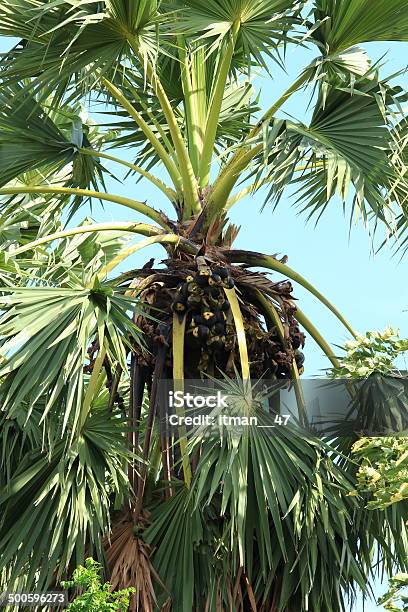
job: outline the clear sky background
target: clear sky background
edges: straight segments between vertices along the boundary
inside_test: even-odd
[[[408,336],[408,297],[407,268],[408,254],[401,262],[399,255],[393,256],[392,242],[373,256],[370,236],[360,223],[349,232],[349,217],[345,218],[340,204],[333,201],[316,227],[293,207],[294,197],[284,196],[275,212],[268,206],[260,213],[265,195],[261,191],[239,202],[231,212],[231,220],[242,227],[235,244],[236,248],[260,251],[269,254],[278,253],[289,255],[288,264],[308,279],[335,304],[357,330],[362,332],[375,329],[381,330],[390,324],[400,329],[402,338]],[[293,81],[302,69],[317,53],[315,47],[310,51],[297,47],[289,47],[286,60],[286,74],[276,65],[272,65],[273,78],[258,78],[253,82],[262,89],[261,102],[263,107],[270,106]],[[329,311],[302,288],[296,287],[294,292],[303,310],[330,343],[341,344],[348,338],[347,333]],[[171,212],[158,191],[147,182],[136,183],[136,179],[129,178],[124,185],[109,179],[108,185],[109,191],[125,194]],[[405,67],[408,45],[404,43],[372,43],[365,46],[374,60],[386,54],[383,75],[391,74]],[[310,338],[306,346],[305,375],[313,376],[330,364]],[[99,221],[116,220],[133,220],[132,211],[108,203],[103,209],[97,202],[92,211],[92,216]],[[285,105],[280,113],[283,118],[284,111],[301,120],[306,118],[309,93],[300,92]],[[152,256],[161,257],[163,252],[156,246],[126,264],[127,268],[138,265]],[[0,52],[10,47],[10,40],[0,39]],[[364,608],[366,612],[380,611],[375,604],[367,603]],[[402,75],[396,81],[406,87],[408,83],[407,75]],[[120,167],[108,165],[118,176],[122,176]],[[359,601],[354,612],[363,612],[363,605]],[[84,208],[78,220],[91,213]],[[384,586],[376,585],[376,592],[383,593]]]

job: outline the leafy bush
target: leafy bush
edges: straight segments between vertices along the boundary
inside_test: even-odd
[[[357,488],[360,493],[369,494],[371,498],[367,504],[368,508],[380,510],[397,503],[408,499],[408,436],[384,436],[382,437],[363,437],[353,445],[352,451],[360,465],[357,474]],[[367,332],[364,336],[358,335],[356,339],[344,345],[345,355],[337,368],[332,368],[331,375],[335,378],[367,378],[375,373],[385,376],[399,374],[395,361],[408,350],[408,339],[400,340],[398,331],[390,327],[383,332]],[[389,580],[389,590],[377,601],[387,612],[408,612],[408,573],[399,573]]]
[[[340,361],[340,366],[331,369],[331,373],[334,378],[365,378],[374,373],[386,375],[395,373],[397,370],[395,363],[396,359],[408,351],[408,339],[400,339],[398,330],[389,327],[382,332],[374,331],[370,331],[363,335],[357,335],[356,339],[346,342],[344,346],[346,353]]]
[[[408,438],[404,436],[396,436],[392,437],[363,438],[354,444],[353,450],[360,464],[358,472],[358,486],[361,492],[372,493],[373,499],[368,502],[368,507],[375,508],[384,508],[404,499],[408,499]]]
[[[85,559],[85,566],[79,566],[73,573],[72,581],[62,581],[62,585],[65,589],[72,588],[78,588],[83,590],[83,593],[77,597],[67,608],[71,612],[125,612],[128,610],[131,594],[135,592],[135,588],[129,588],[114,592],[111,591],[111,586],[109,582],[102,584],[101,575],[102,566],[91,558]]]
[[[390,587],[387,593],[379,599],[378,603],[384,606],[385,610],[392,612],[408,612],[408,596],[404,595],[404,591],[408,586],[408,574],[403,573],[401,574],[397,574],[394,578],[390,579]],[[402,610],[399,606],[400,602],[403,606]]]

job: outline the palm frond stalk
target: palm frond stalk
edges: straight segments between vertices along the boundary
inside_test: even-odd
[[[238,230],[228,217],[235,203],[264,187],[267,203],[276,205],[287,188],[308,215],[321,215],[329,205],[341,204],[365,222],[404,234],[407,210],[405,93],[373,63],[360,45],[371,40],[408,40],[408,1],[404,0],[302,0],[151,0],[3,0],[0,7],[0,35],[19,39],[0,59],[0,439],[0,590],[45,590],[57,584],[90,554],[99,556],[115,589],[136,586],[131,610],[196,612],[340,612],[348,609],[357,589],[367,590],[379,554],[388,572],[407,567],[406,502],[368,516],[354,495],[356,478],[349,444],[340,457],[326,441],[285,429],[275,436],[188,437],[184,428],[170,432],[158,387],[166,380],[181,390],[188,379],[210,378],[239,394],[253,378],[294,381],[300,408],[303,402],[299,378],[303,372],[305,333],[309,333],[335,367],[338,361],[326,339],[295,303],[293,284],[302,286],[326,307],[351,336],[356,332],[326,296],[277,256],[233,249]],[[317,56],[270,107],[263,110],[251,74],[286,66],[283,51],[290,45],[313,47]],[[119,205],[129,213],[129,221],[77,220],[84,206],[96,200],[108,203],[111,218]],[[310,119],[283,119],[283,104],[302,89],[311,96]],[[162,246],[165,260],[136,268],[130,257],[153,244]],[[147,202],[133,179],[141,180],[165,199],[166,213]],[[124,169],[127,196],[109,192],[107,185]],[[269,428],[273,415],[254,394],[252,408]]]

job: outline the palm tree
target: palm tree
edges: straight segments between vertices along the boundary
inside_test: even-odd
[[[0,7],[0,34],[19,40],[0,60],[1,322],[0,582],[3,589],[45,590],[56,585],[90,554],[99,556],[114,587],[137,586],[132,610],[337,611],[349,609],[349,598],[375,574],[377,554],[388,572],[407,567],[406,505],[368,512],[354,495],[355,469],[348,457],[352,441],[341,457],[326,441],[281,428],[277,435],[187,439],[185,430],[169,433],[158,397],[160,381],[172,379],[182,391],[185,379],[209,376],[239,391],[251,376],[297,381],[302,371],[304,330],[337,367],[337,359],[326,340],[293,301],[291,280],[307,289],[327,307],[352,336],[354,329],[322,293],[276,256],[233,249],[238,229],[227,218],[235,203],[263,187],[267,192],[266,202],[276,205],[287,187],[308,214],[321,214],[330,201],[340,201],[358,215],[404,235],[406,203],[404,91],[383,77],[359,44],[374,40],[408,40],[408,2],[404,0],[317,0],[310,2],[287,0],[138,0],[3,0]],[[287,46],[315,48],[316,57],[270,108],[261,111],[252,76],[284,65]],[[140,199],[108,192],[104,181],[114,173],[105,164],[125,171],[133,191],[135,176],[152,184],[169,202],[168,214]],[[97,222],[89,218],[73,226],[83,206],[94,199],[127,208],[130,221]],[[287,100],[303,88],[310,92],[313,111],[309,124],[276,116]],[[123,270],[128,257],[152,245],[162,245],[166,258],[163,266]],[[252,268],[273,271],[285,280],[273,280]],[[99,125],[84,115],[87,106],[95,117],[102,108]]]

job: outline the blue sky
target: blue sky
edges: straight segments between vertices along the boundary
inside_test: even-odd
[[[269,254],[278,253],[289,255],[289,265],[308,279],[338,307],[355,328],[360,331],[383,329],[389,324],[400,328],[402,337],[408,336],[408,286],[406,279],[408,254],[404,261],[392,256],[392,245],[387,245],[376,255],[372,255],[370,238],[366,229],[359,225],[353,227],[349,236],[349,220],[344,218],[341,206],[333,202],[316,227],[313,221],[306,224],[305,216],[299,216],[289,195],[283,198],[275,211],[267,207],[260,213],[264,195],[260,192],[239,202],[231,214],[231,221],[243,227],[234,246],[238,248],[261,251]],[[262,106],[269,106],[286,88],[316,53],[292,46],[287,53],[287,75],[276,65],[271,66],[274,79],[256,79],[254,83],[262,88]],[[300,287],[295,287],[295,294],[303,310],[331,344],[342,344],[347,338],[347,334],[331,313]],[[407,45],[403,43],[366,44],[372,58],[377,59],[387,52],[383,74],[390,74],[404,67],[404,56],[407,57]],[[148,184],[129,178],[125,186],[110,180],[108,186],[111,191],[126,194],[136,199],[147,200],[149,204],[166,208],[162,195]],[[329,364],[313,341],[309,340],[306,346],[306,375],[314,375]],[[98,203],[91,213],[98,221],[110,220],[133,220],[130,210],[107,204],[103,210]],[[305,119],[309,96],[300,92],[282,109],[299,119]],[[162,256],[157,247],[144,252],[126,267],[137,265],[152,256]],[[0,51],[8,49],[10,42],[0,38]],[[372,612],[380,610],[375,604],[366,604],[365,611]],[[406,75],[398,78],[399,83],[406,86],[408,82]],[[364,609],[359,602],[355,610],[359,612]],[[108,166],[119,173],[118,167]],[[82,217],[90,212],[83,211]],[[385,588],[379,586],[379,593]]]

